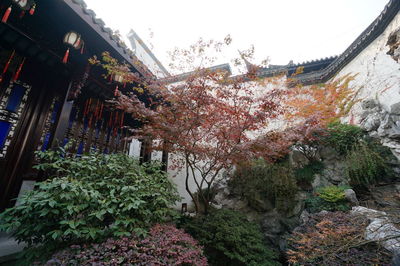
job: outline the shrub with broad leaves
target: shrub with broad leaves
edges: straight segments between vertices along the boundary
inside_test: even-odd
[[[100,154],[93,154],[85,155],[80,158],[62,156],[54,150],[38,154],[45,162],[36,167],[50,175],[47,181],[37,183],[35,189],[22,197],[18,206],[8,209],[0,215],[0,230],[10,232],[16,240],[25,242],[34,253],[49,251],[72,244],[101,241],[112,236],[116,237],[129,236],[133,233],[142,234],[153,224],[163,222],[173,214],[170,208],[178,198],[175,188],[158,165],[152,164],[146,164],[140,165],[138,161],[123,154],[104,155]],[[38,257],[44,258],[44,254],[32,254]]]
[[[182,230],[180,230],[171,225],[156,225],[152,227],[148,236],[144,238],[134,235],[117,239],[109,239],[101,244],[81,245],[74,245],[53,255],[46,265],[161,265],[190,265],[203,266],[208,265],[207,260],[203,255],[202,249],[193,238]]]

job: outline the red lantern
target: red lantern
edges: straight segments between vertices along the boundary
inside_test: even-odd
[[[118,83],[123,83],[124,80],[124,76],[120,74],[115,74],[113,77],[114,81]]]
[[[35,10],[36,4],[34,1],[30,0],[12,0],[12,2],[18,6],[22,11],[20,18],[22,18],[25,13],[25,12],[29,10],[29,11],[32,16]],[[9,6],[4,14],[2,18],[2,23],[7,23],[9,17],[12,11],[12,6]]]
[[[73,31],[70,31],[65,35],[63,40],[64,44],[65,44],[75,49],[80,49],[84,44],[83,40],[81,39],[81,35]],[[68,48],[64,56],[62,61],[63,63],[67,63],[70,51],[70,48]]]
[[[23,10],[29,10],[30,8],[30,4],[28,0],[11,0],[16,4]]]

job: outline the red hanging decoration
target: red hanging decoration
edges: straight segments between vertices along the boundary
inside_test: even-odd
[[[32,15],[35,13],[36,5],[37,4],[34,4],[29,11],[29,14]]]
[[[7,71],[11,62],[15,55],[15,49],[10,56],[9,60],[8,60],[4,69],[3,68],[3,73],[1,74],[5,74]]]
[[[96,103],[95,113],[95,117],[96,121],[97,121],[99,113],[99,109],[100,105],[99,107],[99,101],[100,103],[99,98]]]
[[[114,125],[118,125],[118,113],[116,110],[115,115]]]
[[[9,17],[12,10],[12,9],[11,5],[6,11],[3,16],[2,19],[2,23],[7,23]]]
[[[120,123],[120,128],[123,128],[124,118],[124,111],[121,116]]]
[[[20,19],[24,17],[26,12],[24,10],[22,11],[21,12],[19,16]]]
[[[2,82],[4,74],[6,73],[8,69],[11,62],[15,55],[15,49],[10,56],[6,64],[0,77],[0,82]]]
[[[93,115],[93,113],[90,117],[88,124],[89,129],[90,128],[92,123]]]
[[[62,62],[65,64],[68,62],[69,52],[70,54],[70,49],[68,48],[63,58]]]
[[[114,93],[115,98],[118,94],[118,85],[117,85],[114,92]]]
[[[83,114],[85,117],[87,110],[88,100],[86,100],[84,109]]]
[[[99,117],[101,118],[102,117],[103,107],[103,102],[101,105]]]
[[[15,81],[19,79],[20,73],[25,62],[26,58],[24,58],[19,67],[17,71],[14,76],[13,80]]]

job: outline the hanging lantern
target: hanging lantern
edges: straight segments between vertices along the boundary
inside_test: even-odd
[[[113,77],[114,81],[119,83],[123,83],[124,79],[124,76],[120,74],[115,74]]]
[[[12,0],[16,5],[23,10],[29,10],[30,8],[30,4],[28,0]]]
[[[12,0],[12,2],[18,6],[22,11],[20,18],[21,18],[24,16],[25,12],[29,10],[29,11],[32,16],[35,10],[36,4],[33,0]],[[9,17],[12,11],[12,6],[9,6],[4,14],[2,18],[2,23],[7,23]]]
[[[84,43],[79,34],[73,31],[70,31],[65,35],[63,40],[64,44],[65,44],[75,49],[80,49],[82,46],[83,48]],[[62,61],[62,62],[67,64],[70,51],[70,48],[68,48],[67,51],[66,51]]]

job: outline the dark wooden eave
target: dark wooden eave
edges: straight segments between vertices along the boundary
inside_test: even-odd
[[[86,3],[82,0],[61,0],[95,31],[99,37],[109,44],[109,45],[120,57],[120,61],[121,59],[129,64],[142,75],[148,77],[154,76],[147,68],[143,63],[141,63],[131,50],[126,47],[122,45],[117,37],[113,35],[113,32],[110,28],[106,27],[104,21],[101,19],[97,18],[95,13],[93,10],[87,9]]]

